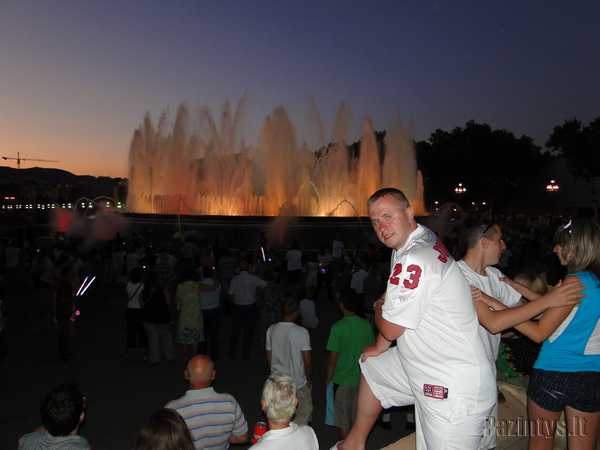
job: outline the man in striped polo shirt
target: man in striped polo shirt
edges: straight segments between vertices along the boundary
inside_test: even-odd
[[[198,355],[190,360],[184,374],[189,383],[189,389],[183,397],[168,403],[165,407],[174,409],[183,417],[194,439],[196,449],[228,449],[230,444],[243,444],[248,442],[248,426],[240,406],[232,395],[216,393],[210,385],[217,375],[212,361],[207,355]]]

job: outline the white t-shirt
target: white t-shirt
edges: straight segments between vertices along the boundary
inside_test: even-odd
[[[367,270],[361,269],[352,275],[350,286],[357,294],[364,294],[364,281],[368,274]]]
[[[251,447],[252,449],[269,450],[279,450],[283,449],[290,450],[318,450],[319,446],[315,431],[309,426],[299,426],[294,422],[290,422],[290,426],[286,428],[267,431],[260,439],[259,442]]]
[[[306,328],[316,328],[319,323],[319,321],[316,315],[315,306],[315,302],[310,299],[304,299],[299,302],[300,313],[302,326]]]
[[[291,322],[280,322],[269,327],[266,336],[266,349],[272,352],[271,357],[271,373],[280,372],[290,375],[294,379],[297,389],[302,389],[307,382],[305,374],[304,360],[302,355],[302,351],[311,351],[310,338],[308,332],[305,328],[297,325]]]
[[[295,249],[293,249],[288,251],[286,255],[287,265],[287,271],[297,270],[301,270],[303,268],[302,261],[302,251]]]
[[[328,267],[333,260],[333,258],[331,254],[330,253],[326,253],[322,254],[320,252],[317,256],[318,262],[324,267]]]
[[[489,409],[495,402],[497,397],[494,374],[488,362],[479,332],[479,326],[469,286],[458,266],[444,246],[431,230],[419,225],[417,229],[410,234],[404,246],[393,253],[390,277],[388,281],[386,300],[382,309],[383,319],[407,328],[397,342],[399,356],[416,399],[439,409],[452,409],[455,399],[460,396],[471,414]]]
[[[267,281],[263,280],[256,276],[250,274],[246,271],[242,271],[239,275],[235,276],[232,280],[227,294],[234,295],[234,303],[237,305],[250,305],[256,303],[256,288],[263,288],[267,285]]]
[[[498,278],[505,276],[496,268],[489,266],[485,269],[488,276],[482,276],[473,271],[462,259],[458,264],[461,270],[465,276],[469,285],[475,287],[509,307],[514,307],[521,300],[521,295],[514,289],[504,282]],[[501,337],[501,333],[492,334],[480,325],[479,332],[483,342],[487,357],[495,373],[496,369],[496,361],[500,344]]]
[[[332,251],[331,253],[333,258],[341,258],[345,250],[344,244],[340,241],[336,240],[334,240],[332,246]]]

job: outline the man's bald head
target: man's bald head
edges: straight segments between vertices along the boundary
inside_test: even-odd
[[[202,389],[210,386],[215,377],[216,373],[213,361],[206,355],[197,355],[188,362],[188,366],[184,373],[185,377],[189,382],[190,389]]]

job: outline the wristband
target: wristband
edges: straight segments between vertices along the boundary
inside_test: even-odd
[[[379,298],[375,301],[373,305],[373,308],[374,310],[378,301],[383,301],[381,302],[385,303],[385,299],[381,297]]]

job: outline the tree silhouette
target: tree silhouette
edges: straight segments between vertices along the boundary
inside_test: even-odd
[[[500,129],[493,130],[489,124],[479,124],[471,120],[463,128],[457,127],[450,132],[439,129],[432,133],[428,141],[417,142],[417,163],[424,176],[425,197],[427,204],[431,205],[434,199],[443,203],[458,200],[453,189],[461,182],[468,189],[462,196],[462,206],[470,205],[472,201],[479,204],[484,201],[493,212],[502,213],[507,203],[513,196],[519,183],[529,174],[553,158],[549,153],[542,153],[540,147],[534,144],[533,139],[524,135],[517,139],[512,132]]]
[[[581,179],[588,184],[592,195],[592,199],[594,206],[594,218],[598,217],[598,204],[595,184],[600,175],[600,116],[591,122],[588,126],[583,126],[582,123],[575,118],[566,120],[562,126],[555,126],[552,133],[546,142],[546,146],[558,151],[565,159],[568,170],[573,175],[576,180]]]

